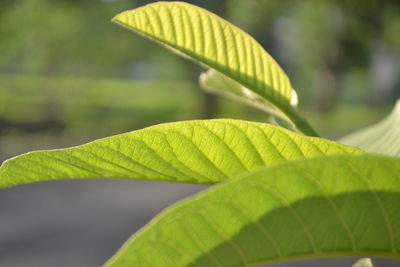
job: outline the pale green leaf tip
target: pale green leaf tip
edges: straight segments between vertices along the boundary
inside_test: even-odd
[[[290,105],[294,107],[297,107],[298,103],[298,97],[297,92],[293,89],[292,88],[291,94]]]
[[[126,11],[122,12],[114,16],[111,20],[111,22],[118,24],[120,23],[120,19],[122,15],[126,12],[127,12],[129,11]]]

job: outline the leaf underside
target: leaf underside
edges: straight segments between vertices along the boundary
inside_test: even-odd
[[[4,162],[0,168],[0,188],[14,185],[47,180],[74,178],[121,178],[144,179],[204,184],[211,184],[220,182],[261,166],[270,165],[280,161],[331,154],[354,153],[364,153],[360,150],[323,139],[303,136],[273,125],[260,123],[221,119],[223,120],[193,121],[161,124],[140,130],[99,140],[80,146],[65,149],[33,152],[25,154]]]
[[[156,2],[139,8],[123,12],[113,18],[113,21],[123,26],[160,43],[174,51],[199,63],[215,70],[229,77],[255,93],[265,98],[282,109],[293,109],[290,105],[293,96],[291,84],[288,77],[272,57],[249,35],[235,26],[214,14],[202,8],[183,2]]]
[[[281,163],[271,167],[265,167],[223,183],[168,208],[130,239],[105,266],[256,266],[299,259],[345,256],[369,257],[378,256],[400,258],[400,160],[369,155],[341,155]]]
[[[206,72],[202,73],[199,78],[200,85],[205,91],[233,99],[254,107],[267,113],[273,115],[286,121],[290,122],[286,115],[266,100],[262,98],[245,87],[226,76],[214,70],[211,69]]]
[[[359,147],[369,152],[379,154],[393,156],[400,156],[400,100],[398,100],[391,114],[383,120],[376,124],[356,132],[352,133],[347,136],[343,137],[339,142],[349,145]]]

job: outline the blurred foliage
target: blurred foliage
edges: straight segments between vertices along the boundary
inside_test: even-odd
[[[306,105],[312,104],[319,111],[329,111],[338,103],[349,102],[360,104],[364,103],[381,104],[389,102],[394,103],[396,97],[400,97],[400,34],[400,2],[395,0],[368,0],[363,2],[348,0],[305,0],[301,1],[291,0],[281,1],[275,0],[255,1],[243,1],[233,0],[229,2],[232,9],[232,21],[237,22],[255,36],[288,71],[295,89],[299,91],[301,104]],[[250,17],[253,21],[249,22]]]
[[[97,135],[107,135],[166,121],[190,119],[192,114],[198,113],[198,95],[191,93],[192,85],[182,82],[163,82],[139,81],[135,82],[124,80],[98,78],[94,79],[82,78],[27,76],[17,75],[13,77],[9,76],[0,76],[0,82],[9,89],[1,92],[0,98],[1,114],[9,114],[0,121],[4,125],[14,126],[24,132],[35,132],[48,129],[75,131],[76,133],[95,130]]]
[[[211,117],[227,117],[267,121],[266,115],[235,103],[199,93],[196,83],[200,68],[149,42],[113,25],[110,20],[116,13],[154,1],[126,0],[1,0],[0,5],[0,95],[0,153],[12,154],[23,151],[12,151],[4,146],[4,142],[27,142],[43,135],[50,144],[51,137],[58,136],[52,145],[64,144],[60,137],[65,136],[66,146],[80,142],[165,121]],[[396,0],[366,0],[361,2],[353,0],[197,0],[188,2],[204,7],[231,21],[251,34],[272,54],[288,73],[300,98],[300,106],[323,135],[336,136],[378,120],[400,96],[400,2]]]
[[[173,57],[159,52],[145,40],[131,38],[133,37],[109,22],[110,18],[125,9],[132,8],[134,1],[66,1],[44,0],[22,0],[3,3],[0,13],[1,19],[0,31],[1,37],[0,48],[3,52],[0,61],[0,71],[8,73],[13,72],[32,73],[45,75],[62,74],[81,76],[121,76],[128,77],[133,72],[137,75],[142,74],[151,78],[167,77],[181,79],[184,74],[184,68],[180,69]],[[178,70],[173,72],[165,69],[158,61],[169,64]]]

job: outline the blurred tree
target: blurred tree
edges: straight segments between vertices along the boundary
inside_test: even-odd
[[[138,68],[134,67],[136,62],[148,61],[147,55],[154,55],[153,46],[148,45],[148,41],[133,37],[109,22],[116,13],[136,6],[135,1],[65,1],[43,0],[20,0],[5,5],[0,15],[1,22],[0,31],[2,37],[0,48],[3,52],[0,62],[0,71],[45,74],[63,74],[85,76],[131,76],[132,72],[146,66],[142,65]],[[164,65],[156,63],[167,61],[173,65],[176,58],[155,52],[157,60],[150,61],[153,74],[152,78],[165,71]],[[181,73],[186,73],[182,67],[182,71],[169,71],[162,76],[182,78]],[[174,67],[179,69],[179,64]]]
[[[301,106],[312,107],[319,112],[328,112],[340,105],[384,104],[392,102],[400,95],[400,34],[400,2],[396,0],[367,0],[363,2],[348,0],[194,0],[189,2],[204,7],[231,21],[251,34],[271,53],[289,74],[294,87],[299,93]],[[139,80],[187,80],[196,81],[201,68],[162,49],[148,41],[137,37],[111,24],[109,20],[118,12],[156,1],[134,0],[1,0],[0,5],[0,74],[23,74],[31,74],[45,77],[49,75],[63,77],[115,77]],[[48,99],[48,114],[57,114],[60,104],[56,100],[57,88],[64,88],[43,78],[41,83],[34,84],[38,96],[47,87],[53,87],[44,94]],[[202,118],[214,117],[219,110],[218,101],[214,96],[204,95]],[[12,82],[0,86],[0,98],[13,91]],[[5,116],[8,106],[0,108],[0,117]]]
[[[289,73],[295,89],[299,92],[302,106],[308,106],[313,105],[316,110],[328,112],[338,103],[358,103],[367,102],[376,104],[391,102],[400,94],[399,84],[400,34],[400,2],[393,0],[380,1],[374,0],[360,1],[305,0],[301,1],[293,0],[280,1],[272,0],[246,1],[232,0],[227,2],[227,13],[229,19],[256,37]]]

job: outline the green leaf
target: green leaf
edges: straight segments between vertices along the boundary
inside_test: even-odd
[[[356,132],[350,134],[346,136],[339,140],[341,143],[362,148],[366,151],[373,153],[385,155],[396,156],[400,156],[400,100],[398,100],[391,114],[383,120],[376,124]]]
[[[230,98],[244,103],[248,105],[252,106],[272,115],[290,122],[286,115],[270,103],[256,94],[241,85],[228,77],[214,70],[211,69],[206,72],[201,74],[199,80],[201,86],[205,91]],[[297,101],[297,97],[292,100]]]
[[[289,105],[292,95],[292,87],[287,76],[280,67],[252,37],[230,23],[202,8],[183,2],[157,2],[132,10],[126,11],[114,17],[113,21],[161,43],[166,46],[224,74],[262,95],[267,95],[274,102],[278,102],[284,105]]]
[[[262,48],[260,44],[249,35],[240,29],[209,11],[184,2],[158,2],[121,13],[113,18],[114,22],[162,44],[173,51],[227,76],[275,105],[280,109],[304,132],[311,135],[316,135],[311,128],[297,113],[290,103],[298,103],[292,100],[297,98],[288,77],[275,60]]]
[[[81,146],[65,149],[34,152],[25,154],[7,161],[0,168],[0,188],[20,184],[46,180],[73,178],[121,178],[146,179],[207,184],[211,184],[222,181],[261,166],[268,165],[285,160],[329,154],[348,153],[364,153],[360,150],[349,147],[330,141],[318,138],[306,137],[273,125],[233,120],[211,120],[209,121],[192,121],[163,124],[128,133],[99,140]]]
[[[265,167],[218,185],[167,209],[131,238],[105,266],[256,266],[299,259],[346,256],[363,256],[400,257],[400,160],[370,155],[342,155],[301,160],[294,162],[286,162],[270,167]]]

